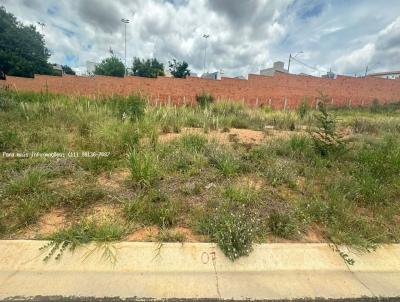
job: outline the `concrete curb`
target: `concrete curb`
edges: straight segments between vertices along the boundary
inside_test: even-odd
[[[400,297],[400,245],[385,245],[372,253],[360,254],[345,250],[356,263],[349,267],[338,254],[327,244],[266,244],[256,245],[251,255],[231,263],[214,244],[204,243],[171,243],[160,245],[156,243],[124,242],[112,244],[106,247],[93,244],[80,248],[73,253],[66,251],[59,261],[52,259],[47,262],[42,261],[47,252],[38,250],[47,242],[16,240],[14,241],[0,241],[0,299],[43,297],[89,297],[95,298],[114,297],[121,299],[198,299],[269,300],[314,298],[337,299],[349,299],[383,297]]]

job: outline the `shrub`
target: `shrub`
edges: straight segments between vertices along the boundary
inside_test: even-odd
[[[336,129],[337,122],[336,118],[333,114],[329,113],[326,107],[325,99],[318,103],[318,113],[316,116],[318,130],[312,133],[312,137],[316,151],[322,156],[326,156],[335,154],[337,155],[345,151],[345,143],[342,137]]]
[[[141,119],[144,116],[146,107],[146,101],[142,96],[138,95],[131,95],[126,98],[121,99],[116,101],[118,101],[119,114],[122,117],[126,116],[133,120]]]
[[[309,111],[310,109],[310,107],[307,100],[303,100],[299,105],[297,109],[297,112],[301,119],[305,119],[304,118]]]
[[[371,113],[379,113],[381,111],[381,107],[380,103],[378,99],[374,98],[369,108]]]
[[[250,121],[246,119],[244,119],[240,117],[234,117],[231,122],[231,126],[232,128],[245,129],[251,128],[250,123]]]
[[[210,106],[210,104],[214,102],[214,98],[211,94],[204,92],[200,95],[197,95],[196,98],[196,100],[198,104],[201,108],[206,108]]]
[[[199,223],[201,224],[199,231],[210,236],[211,240],[215,241],[226,256],[233,261],[242,256],[247,256],[252,250],[252,245],[259,235],[260,228],[260,224],[259,220],[255,218],[255,215],[249,215],[242,206],[234,211],[228,207],[222,206],[217,208],[210,218],[201,217]]]

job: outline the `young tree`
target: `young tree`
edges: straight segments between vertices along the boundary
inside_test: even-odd
[[[164,70],[164,65],[157,60],[156,58],[144,60],[145,59],[142,60],[138,58],[134,58],[134,60],[132,68],[133,74],[136,76],[144,77],[155,78],[158,76],[163,76],[165,75]]]
[[[124,77],[125,73],[125,67],[123,63],[117,57],[113,56],[110,57],[105,59],[101,62],[102,63],[96,65],[95,69],[94,74],[99,75],[113,76],[120,77]]]
[[[64,73],[67,74],[72,75],[76,75],[76,73],[71,67],[67,65],[63,65],[62,68]]]
[[[0,7],[0,70],[9,75],[31,77],[36,73],[39,74],[53,74],[52,66],[47,62],[50,55],[50,51],[46,48],[43,36],[37,31],[35,26],[31,25],[27,26],[18,21],[14,15],[6,11],[4,7]]]
[[[169,61],[169,69],[172,75],[176,78],[186,78],[186,76],[190,76],[190,71],[188,68],[188,63],[184,61],[180,62],[175,59],[173,59],[173,62]]]

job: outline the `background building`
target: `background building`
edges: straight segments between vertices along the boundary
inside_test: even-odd
[[[216,80],[220,80],[221,78],[221,73],[217,71],[216,72],[210,73],[206,73],[202,74],[201,78],[208,79]]]
[[[399,79],[400,77],[400,71],[390,71],[386,72],[372,73],[368,74],[368,76],[376,77],[388,79]]]
[[[271,68],[264,69],[260,70],[260,75],[268,76],[272,76],[276,73],[274,72],[281,72],[286,73],[288,72],[287,69],[284,68],[284,62],[280,61],[278,61],[273,63],[273,67]]]

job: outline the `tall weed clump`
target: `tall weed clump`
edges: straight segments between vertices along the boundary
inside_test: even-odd
[[[400,193],[400,185],[399,181],[400,173],[400,143],[399,139],[393,136],[387,136],[381,141],[371,142],[363,146],[356,154],[356,164],[352,172],[355,190],[352,190],[354,199],[363,205],[390,205],[395,202]]]
[[[203,94],[197,95],[196,96],[196,100],[199,106],[204,109],[204,108],[208,108],[214,101],[214,97],[210,94],[206,92],[201,93]]]
[[[297,112],[300,118],[303,119],[304,119],[307,114],[310,110],[310,107],[308,102],[305,98],[299,105],[297,109]]]
[[[147,103],[145,99],[145,98],[138,94],[134,94],[129,96],[125,98],[121,97],[116,97],[113,101],[117,102],[116,106],[117,106],[119,113],[120,117],[124,119],[126,118],[130,118],[132,120],[136,120],[140,119],[144,116]]]
[[[131,152],[129,156],[129,161],[132,179],[142,186],[148,187],[155,183],[159,178],[161,174],[158,158],[157,154],[151,150],[137,150],[135,147]]]

